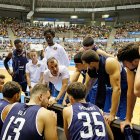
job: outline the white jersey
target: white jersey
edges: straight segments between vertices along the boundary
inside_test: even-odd
[[[53,57],[57,59],[60,65],[63,65],[67,67],[69,66],[69,59],[67,54],[63,47],[59,44],[56,43],[52,46],[47,46],[47,48],[45,50],[45,55],[46,61],[51,57]]]

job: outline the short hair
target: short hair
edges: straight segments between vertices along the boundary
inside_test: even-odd
[[[0,79],[5,79],[5,75],[1,74],[0,75]]]
[[[21,43],[23,42],[19,39],[17,39],[14,41],[14,45],[16,45],[20,43]]]
[[[34,49],[31,49],[30,52],[38,52]]]
[[[84,61],[89,64],[91,62],[99,62],[99,56],[95,51],[91,50],[88,50],[84,52],[81,59],[83,60],[81,61]]]
[[[139,57],[139,53],[138,48],[139,50],[139,45],[136,43],[127,43],[129,44],[125,44],[122,49],[121,47],[118,51],[117,57],[119,61],[127,61],[131,62],[135,59],[138,59]]]
[[[75,100],[80,99],[84,99],[86,95],[86,89],[85,85],[80,82],[73,82],[68,86],[67,91],[67,93],[72,96]]]
[[[51,34],[54,38],[55,36],[55,32],[53,30],[49,29],[45,31],[44,32],[44,36],[47,34]]]
[[[58,60],[54,57],[50,57],[47,61],[47,66],[49,62],[54,62],[54,60],[58,62]]]
[[[38,56],[38,53],[35,49],[31,49],[30,52],[30,53],[35,52]]]
[[[20,93],[21,89],[21,87],[17,82],[13,81],[8,81],[10,82],[6,82],[3,87],[2,89],[2,93],[4,97],[8,98],[12,98],[16,93]]]
[[[82,57],[83,52],[78,52],[74,57],[74,63],[82,63],[81,57]]]
[[[94,39],[90,36],[86,37],[83,41],[83,46],[87,47],[93,45],[94,43]]]
[[[32,96],[39,93],[47,93],[45,92],[49,91],[49,89],[48,85],[44,84],[36,84],[31,91],[30,95],[31,93],[31,97]]]

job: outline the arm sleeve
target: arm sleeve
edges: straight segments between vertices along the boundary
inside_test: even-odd
[[[9,67],[8,63],[11,58],[6,57],[4,61],[4,65],[7,70],[9,69]]]

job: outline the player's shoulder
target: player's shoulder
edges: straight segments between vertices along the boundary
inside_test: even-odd
[[[108,64],[119,63],[117,59],[114,57],[108,57],[106,60],[107,65]]]
[[[72,111],[72,105],[69,106],[64,108],[63,111],[63,116],[68,117],[71,115]]]
[[[53,117],[55,114],[55,112],[49,110],[43,107],[42,106],[39,110],[38,115],[38,117],[41,117],[43,119],[47,119]]]

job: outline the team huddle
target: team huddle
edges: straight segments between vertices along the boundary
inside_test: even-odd
[[[65,106],[63,110],[63,118],[65,135],[68,140],[79,140],[83,139],[92,140],[114,140],[113,134],[109,125],[116,117],[123,121],[122,122],[120,127],[123,132],[125,126],[128,125],[132,126],[131,121],[134,107],[136,100],[136,96],[140,97],[140,84],[139,75],[140,71],[139,56],[140,50],[138,44],[132,43],[123,46],[117,53],[117,58],[109,54],[95,46],[93,38],[91,36],[87,36],[83,41],[83,47],[74,55],[75,71],[71,78],[68,70],[69,62],[68,55],[62,46],[52,41],[56,34],[51,30],[45,30],[44,36],[48,45],[45,50],[45,55],[43,60],[39,60],[38,54],[36,50],[30,50],[29,57],[23,47],[22,43],[18,38],[14,43],[16,48],[13,52],[9,53],[4,62],[5,67],[10,75],[12,76],[12,81],[4,84],[2,88],[3,99],[0,100],[0,129],[1,133],[0,138],[2,140],[32,140],[30,139],[39,140],[54,140],[58,139],[57,132],[57,117],[55,113],[47,109],[48,106],[51,106],[56,103],[61,104]],[[25,94],[30,96],[30,100],[29,103],[19,103],[22,90]],[[10,70],[8,62],[12,57],[12,63],[13,71]],[[82,82],[78,82],[80,75],[84,76]]]

